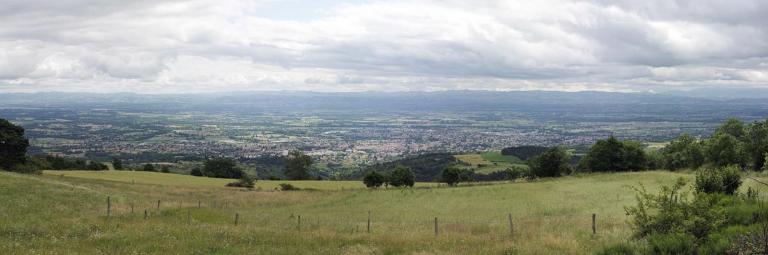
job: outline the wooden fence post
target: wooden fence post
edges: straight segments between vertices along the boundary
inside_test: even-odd
[[[508,219],[510,232],[510,236],[513,236],[514,235],[514,231],[512,218],[511,214],[512,213],[508,214]]]
[[[371,213],[369,210],[368,212],[367,229],[367,233],[371,234]]]
[[[239,213],[236,213],[235,215],[235,219],[234,223],[236,227],[238,225],[239,217]]]
[[[147,220],[148,218],[148,213],[146,209],[144,211],[144,220]]]
[[[436,216],[434,219],[434,230],[435,236],[438,236],[439,231],[438,228],[438,219]]]
[[[297,219],[298,225],[297,223],[297,228],[300,233],[301,229],[301,215],[298,215]]]
[[[157,208],[159,211],[160,207],[160,200],[158,200],[157,203]]]
[[[107,217],[109,218],[111,214],[111,198],[109,195],[107,198]]]
[[[134,212],[134,203],[131,203],[130,207],[131,205],[131,214],[135,213]]]
[[[592,215],[592,227],[593,235],[597,234],[596,233],[596,215],[594,212]]]

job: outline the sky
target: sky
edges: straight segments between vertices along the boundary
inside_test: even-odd
[[[762,0],[644,0],[610,1],[606,0],[468,1],[396,1],[202,0],[183,1],[175,0],[0,0],[0,93],[65,91],[72,92],[200,93],[234,91],[367,91],[524,90],[654,92],[708,89],[768,88],[768,1]]]

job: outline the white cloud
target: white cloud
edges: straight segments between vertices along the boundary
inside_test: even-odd
[[[77,91],[194,92],[244,90],[320,90],[324,91],[480,89],[499,90],[531,89],[564,90],[658,91],[673,88],[689,89],[698,86],[766,86],[768,54],[768,3],[758,0],[727,3],[720,1],[583,1],[579,0],[513,1],[321,1],[305,4],[291,0],[240,1],[236,0],[153,1],[37,0],[0,0],[0,91]]]

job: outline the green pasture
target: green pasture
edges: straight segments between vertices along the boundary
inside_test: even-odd
[[[0,242],[0,249],[5,254],[345,254],[592,254],[609,245],[621,242],[634,242],[624,207],[635,204],[635,194],[630,187],[642,184],[651,192],[679,177],[691,180],[691,174],[660,171],[581,175],[527,182],[513,182],[469,186],[410,189],[339,189],[354,182],[307,181],[294,183],[311,187],[338,187],[306,191],[249,190],[223,187],[219,185],[230,181],[170,174],[137,172],[47,172],[43,175],[34,176],[0,172]],[[768,191],[751,179],[745,179],[744,189],[751,186],[759,189],[762,196]],[[592,235],[591,214],[597,215],[597,233]],[[107,198],[110,202],[110,215],[107,216]],[[435,217],[439,229],[435,235]]]

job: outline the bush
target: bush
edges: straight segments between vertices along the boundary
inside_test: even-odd
[[[383,185],[384,182],[386,181],[384,176],[375,171],[371,171],[364,177],[363,181],[367,188],[377,188]]]
[[[625,243],[620,243],[615,245],[607,246],[600,251],[596,253],[599,255],[638,255],[643,254],[642,249],[633,245]]]
[[[225,186],[234,187],[242,187],[251,189],[254,187],[256,179],[252,177],[247,174],[245,174],[238,180],[240,181],[230,183]]]
[[[193,176],[203,176],[203,173],[199,167],[196,167],[192,169],[190,173]]]
[[[726,217],[721,204],[722,195],[701,193],[697,194],[693,200],[689,200],[686,192],[681,190],[687,185],[681,177],[673,186],[663,186],[658,195],[650,194],[643,188],[636,189],[638,203],[636,207],[626,207],[627,215],[632,216],[637,238],[660,234],[667,234],[684,233],[692,235],[698,239],[704,238],[711,232],[724,224]]]
[[[20,173],[31,174],[41,174],[42,170],[34,165],[27,162],[28,163],[14,165],[10,170],[14,172]]]
[[[155,172],[156,170],[153,164],[145,164],[143,167],[142,171],[146,171]]]
[[[741,173],[739,167],[734,165],[722,168],[705,168],[697,171],[696,176],[695,188],[697,192],[701,192],[710,194],[715,193],[724,193],[730,195],[735,194],[742,182],[741,179]]]
[[[299,188],[287,183],[282,183],[278,185],[280,186],[280,190],[285,191],[301,190]]]
[[[671,255],[678,254],[694,254],[695,240],[694,236],[687,234],[675,233],[673,234],[660,234],[651,236],[648,238],[648,242],[651,254],[667,254]]]

